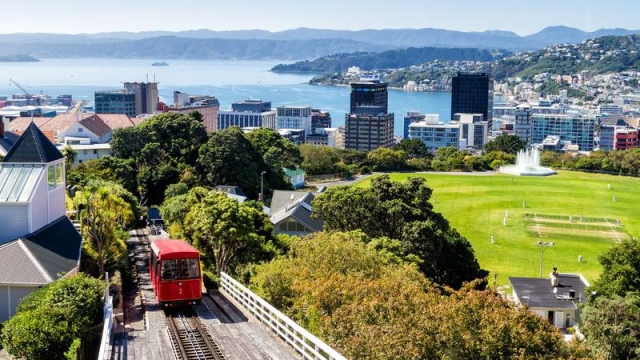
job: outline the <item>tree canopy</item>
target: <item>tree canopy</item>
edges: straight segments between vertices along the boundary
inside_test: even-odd
[[[480,291],[468,288],[458,291],[441,292],[437,286],[431,283],[411,264],[394,262],[369,245],[373,242],[361,231],[348,232],[321,232],[302,238],[293,238],[290,250],[287,254],[258,267],[251,283],[256,292],[348,358],[358,359],[505,358],[566,358],[566,347],[558,331],[543,319],[525,309],[516,309],[493,290]]]
[[[527,145],[526,141],[522,139],[517,136],[508,134],[501,134],[494,139],[486,143],[484,149],[487,153],[495,151],[500,151],[509,154],[517,154],[521,150],[525,149]]]
[[[480,268],[469,242],[456,231],[450,227],[448,222],[441,214],[434,211],[429,200],[433,191],[427,186],[424,178],[410,178],[404,183],[392,182],[387,174],[372,179],[370,188],[354,187],[335,187],[328,190],[321,196],[316,198],[313,203],[315,215],[323,219],[325,231],[346,231],[361,230],[371,238],[384,237],[399,240],[402,244],[403,256],[414,255],[421,259],[420,269],[426,276],[442,285],[447,285],[458,289],[464,282],[487,276],[487,272]],[[452,256],[458,261],[450,261]]]
[[[80,338],[86,334],[90,328],[100,322],[102,318],[102,301],[104,297],[104,285],[102,281],[92,278],[81,273],[76,276],[71,276],[58,280],[35,291],[23,299],[18,306],[15,315],[4,324],[2,331],[2,345],[12,357],[39,360],[65,359],[64,353],[68,350],[74,339]]]

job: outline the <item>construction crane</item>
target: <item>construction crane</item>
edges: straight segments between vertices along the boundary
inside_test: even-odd
[[[40,105],[41,101],[41,96],[42,92],[41,90],[40,95],[34,95],[30,93],[16,81],[10,78],[9,81],[15,85],[17,87],[24,93],[27,100],[32,100],[34,101],[34,105]]]

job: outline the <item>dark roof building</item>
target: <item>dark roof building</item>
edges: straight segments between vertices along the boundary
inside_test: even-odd
[[[530,310],[548,321],[552,324],[559,328],[565,328],[573,326],[579,321],[580,315],[580,311],[579,304],[586,300],[585,290],[588,288],[589,284],[583,276],[578,274],[550,274],[549,278],[539,278],[509,277],[509,281],[513,288],[513,297],[516,303],[527,306]]]
[[[273,194],[270,211],[270,220],[274,226],[274,230],[276,234],[284,233],[290,235],[305,235],[313,232],[322,231],[323,221],[312,217],[313,211],[311,204],[316,197],[313,193],[307,192],[302,192],[275,190]]]
[[[64,158],[63,154],[57,149],[34,123],[31,124],[17,141],[2,161],[5,163],[48,163]]]

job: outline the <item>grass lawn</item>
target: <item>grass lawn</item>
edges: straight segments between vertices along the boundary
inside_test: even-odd
[[[493,281],[494,273],[498,273],[498,285],[506,285],[508,276],[538,277],[540,269],[540,251],[536,241],[554,242],[555,246],[545,248],[543,255],[543,277],[547,277],[555,265],[561,273],[581,273],[591,282],[597,278],[602,269],[597,259],[598,255],[623,238],[640,235],[640,218],[635,212],[640,206],[640,179],[635,178],[573,172],[561,172],[550,177],[522,177],[496,173],[489,175],[484,173],[455,175],[440,173],[391,173],[390,178],[395,181],[403,181],[410,177],[426,177],[428,186],[434,190],[431,200],[436,211],[441,212],[457,230],[471,242],[481,266],[491,272],[489,280]],[[368,178],[355,186],[370,186]],[[491,235],[495,236],[495,243],[491,244]],[[508,212],[505,225],[504,219]]]

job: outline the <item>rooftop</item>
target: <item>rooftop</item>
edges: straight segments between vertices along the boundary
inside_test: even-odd
[[[514,293],[520,303],[527,305],[531,308],[577,308],[577,303],[585,300],[585,290],[589,285],[581,275],[575,274],[558,274],[558,286],[554,288],[549,278],[537,278],[509,277],[509,281],[513,287]],[[574,297],[570,297],[570,290],[576,291]]]

